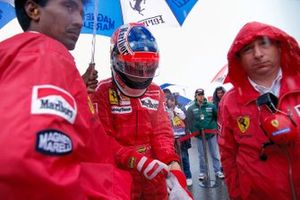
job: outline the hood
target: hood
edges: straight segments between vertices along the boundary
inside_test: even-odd
[[[239,50],[247,44],[248,44],[258,37],[266,36],[272,39],[280,42],[281,52],[281,65],[283,74],[291,74],[295,75],[300,73],[300,49],[298,44],[296,40],[292,37],[283,31],[273,26],[257,22],[250,22],[243,26],[237,35],[232,44],[229,51],[227,56],[228,62],[228,75],[225,82],[231,82],[233,86],[238,87],[245,85],[245,81],[247,81],[247,76],[245,72],[240,64],[237,56],[236,55]]]

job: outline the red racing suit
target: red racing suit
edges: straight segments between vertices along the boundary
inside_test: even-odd
[[[218,119],[221,126],[221,132],[219,136],[219,142],[222,164],[225,174],[225,179],[231,199],[244,199],[251,200],[258,199],[289,200],[293,199],[293,193],[295,198],[300,199],[300,91],[300,50],[296,40],[277,28],[256,22],[252,22],[244,26],[239,33],[234,41],[228,54],[228,58],[229,70],[227,79],[235,86],[223,96],[220,105]],[[256,100],[260,94],[255,90],[249,82],[243,69],[236,55],[240,49],[251,41],[260,36],[266,36],[276,41],[280,41],[281,55],[281,67],[283,75],[282,77],[277,108],[286,113],[290,113],[297,126],[298,135],[295,140],[290,145],[283,147],[274,144],[265,148],[266,160],[260,159],[260,155],[262,151],[262,144],[270,140],[260,127],[259,115],[259,111],[256,105]]]
[[[179,161],[179,156],[175,153],[174,144],[174,139],[167,113],[164,108],[164,95],[159,87],[152,83],[148,88],[145,94],[138,98],[130,98],[120,93],[113,82],[112,78],[110,78],[100,82],[100,83],[92,97],[92,100],[95,106],[98,111],[98,115],[107,133],[115,139],[118,143],[124,147],[130,147],[147,156],[161,161],[167,164],[173,161]],[[164,182],[154,184],[154,182],[148,180],[141,174],[135,170],[129,169],[128,164],[126,161],[125,163],[118,163],[120,166],[128,169],[132,175],[133,179],[133,184],[132,199],[147,199],[158,200],[167,199],[167,192],[165,180]]]
[[[0,131],[0,198],[7,200],[29,199],[34,200],[58,200],[117,199],[121,200],[130,198],[130,184],[131,178],[128,172],[119,170],[112,162],[113,155],[109,148],[111,139],[104,134],[104,130],[95,114],[92,104],[87,94],[85,85],[75,65],[73,58],[67,49],[60,43],[40,33],[25,32],[8,39],[0,43],[0,84],[1,88],[0,119],[1,126]],[[102,135],[101,143],[96,143],[95,135]]]

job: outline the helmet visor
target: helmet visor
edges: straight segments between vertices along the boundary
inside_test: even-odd
[[[115,66],[117,70],[125,74],[126,75],[133,77],[142,78],[153,78],[156,74],[156,69],[158,68],[159,60],[159,55],[158,53],[150,52],[137,52],[131,55],[117,55],[116,57],[117,61]]]

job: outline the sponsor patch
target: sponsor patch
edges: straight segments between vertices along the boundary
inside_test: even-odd
[[[280,127],[279,126],[279,121],[276,119],[275,119],[271,121],[271,125],[276,128]]]
[[[249,116],[240,116],[242,117],[238,117],[237,122],[239,129],[242,133],[245,133],[249,127],[250,123],[250,119]]]
[[[72,152],[72,142],[69,136],[68,136],[64,133],[58,130],[50,129],[48,130],[44,130],[40,131],[37,133],[36,144],[36,150],[41,153],[49,155],[63,155],[68,154]]]
[[[288,127],[286,128],[285,128],[278,130],[274,132],[272,132],[272,135],[275,136],[288,133],[292,130]]]
[[[118,97],[116,91],[112,89],[109,89],[109,101],[111,105],[118,105],[119,101],[118,102]]]
[[[141,99],[139,99],[139,100],[142,107],[152,110],[158,110],[159,105],[159,101],[155,99],[153,99],[149,97],[145,97]]]
[[[132,111],[132,107],[130,106],[112,106],[111,109],[111,113],[116,114],[122,114],[131,113]]]
[[[61,117],[66,120],[72,124],[73,124],[76,118],[77,112],[77,106],[75,100],[71,94],[61,88],[58,87],[53,85],[37,85],[39,86],[34,86],[32,91],[31,112],[33,114],[46,114],[55,115]]]

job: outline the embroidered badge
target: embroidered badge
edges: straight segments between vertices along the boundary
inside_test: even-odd
[[[109,101],[111,105],[118,105],[119,101],[118,102],[118,97],[116,91],[110,88],[109,91]]]
[[[280,127],[279,126],[279,121],[276,119],[275,119],[271,121],[271,125],[276,128]]]
[[[141,106],[147,109],[154,110],[158,110],[159,105],[159,101],[155,99],[149,97],[145,97],[141,99],[139,99]]]
[[[124,114],[131,113],[132,111],[132,107],[130,106],[111,106],[111,113],[116,114]]]
[[[38,85],[33,87],[32,91],[31,112],[33,114],[37,114],[41,115],[46,114],[55,115],[63,118],[69,122],[73,124],[76,118],[77,112],[77,105],[75,100],[72,95],[63,89],[53,85]]]
[[[46,129],[48,130],[43,130],[38,132],[37,134],[36,143],[36,150],[41,153],[49,155],[64,155],[72,152],[72,142],[70,137],[64,133],[58,130],[50,129]]]
[[[242,117],[238,117],[237,122],[239,129],[242,133],[245,133],[249,127],[250,123],[250,119],[249,116],[240,116]]]

